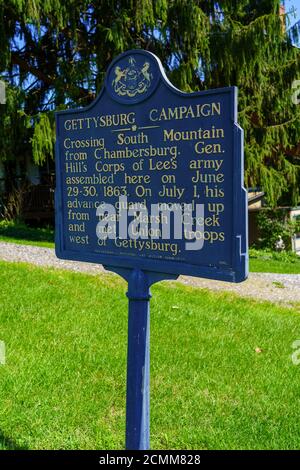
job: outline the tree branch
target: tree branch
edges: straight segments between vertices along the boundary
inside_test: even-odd
[[[50,87],[55,85],[55,77],[51,77],[45,74],[39,69],[31,65],[16,52],[12,51],[11,54],[12,63],[19,66],[22,70],[31,74],[41,81],[46,85]],[[94,93],[85,89],[81,87],[75,87],[78,92],[78,96],[82,99],[87,99],[90,101],[96,97]],[[66,85],[66,90],[70,89],[70,87]]]

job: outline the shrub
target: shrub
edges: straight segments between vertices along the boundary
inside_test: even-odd
[[[291,250],[291,239],[298,230],[299,232],[299,222],[295,222],[291,221],[286,210],[280,209],[267,209],[259,212],[257,218],[259,232],[259,236],[257,246],[258,248],[274,250],[276,242],[280,236],[284,242],[286,250]]]
[[[259,249],[251,248],[249,251],[249,255],[250,259],[258,259],[267,261],[270,260],[274,260],[287,263],[294,263],[299,261],[300,259],[295,252],[289,251],[285,251],[281,252],[273,251],[269,249]]]
[[[24,197],[28,187],[28,184],[24,183],[21,187],[15,187],[9,194],[6,201],[2,203],[1,212],[0,217],[7,221],[13,221],[22,222],[22,213]]]

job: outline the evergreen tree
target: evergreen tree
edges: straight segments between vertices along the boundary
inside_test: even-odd
[[[246,185],[263,187],[272,206],[281,202],[295,204],[299,201],[300,107],[292,102],[293,82],[300,79],[300,50],[292,46],[290,35],[286,34],[285,17],[281,11],[279,0],[124,0],[101,0],[92,2],[84,0],[0,0],[0,74],[8,85],[8,104],[0,107],[0,159],[15,159],[19,152],[30,151],[36,162],[42,163],[47,155],[53,158],[54,127],[53,109],[90,104],[101,88],[107,67],[115,56],[128,49],[141,48],[154,52],[160,57],[171,81],[181,90],[192,91],[235,85],[239,86],[239,121],[245,132]]]

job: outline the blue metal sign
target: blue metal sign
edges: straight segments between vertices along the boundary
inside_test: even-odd
[[[174,87],[167,79],[159,59],[151,53],[140,50],[132,50],[117,57],[108,69],[104,86],[97,99],[87,108],[56,112],[57,139],[56,150],[56,253],[59,258],[99,263],[127,279],[129,306],[126,419],[126,449],[149,449],[149,305],[151,285],[163,279],[175,279],[182,274],[236,282],[244,281],[248,273],[247,230],[247,201],[243,181],[243,133],[237,122],[237,90],[233,87],[194,93],[184,93]]]
[[[104,86],[97,99],[89,107],[56,113],[57,134],[56,163],[57,184],[56,191],[56,256],[66,259],[95,262],[114,267],[135,268],[172,274],[182,274],[236,282],[243,281],[247,276],[247,208],[246,193],[243,187],[243,133],[237,122],[237,93],[234,87],[194,93],[184,93],[174,88],[165,75],[160,62],[153,54],[138,49],[124,53],[114,60],[108,70]]]

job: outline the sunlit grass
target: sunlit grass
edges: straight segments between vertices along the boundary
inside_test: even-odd
[[[174,283],[159,283],[152,288],[151,315],[151,448],[236,449],[283,449],[300,448],[299,395],[300,369],[291,362],[292,343],[300,337],[300,317],[296,310],[239,298],[232,294],[214,293]],[[124,447],[127,316],[126,284],[119,278],[112,275],[91,276],[76,273],[38,268],[31,265],[0,262],[1,299],[0,322],[0,339],[6,343],[6,365],[0,365],[0,444],[1,448],[56,449],[107,449]]]

